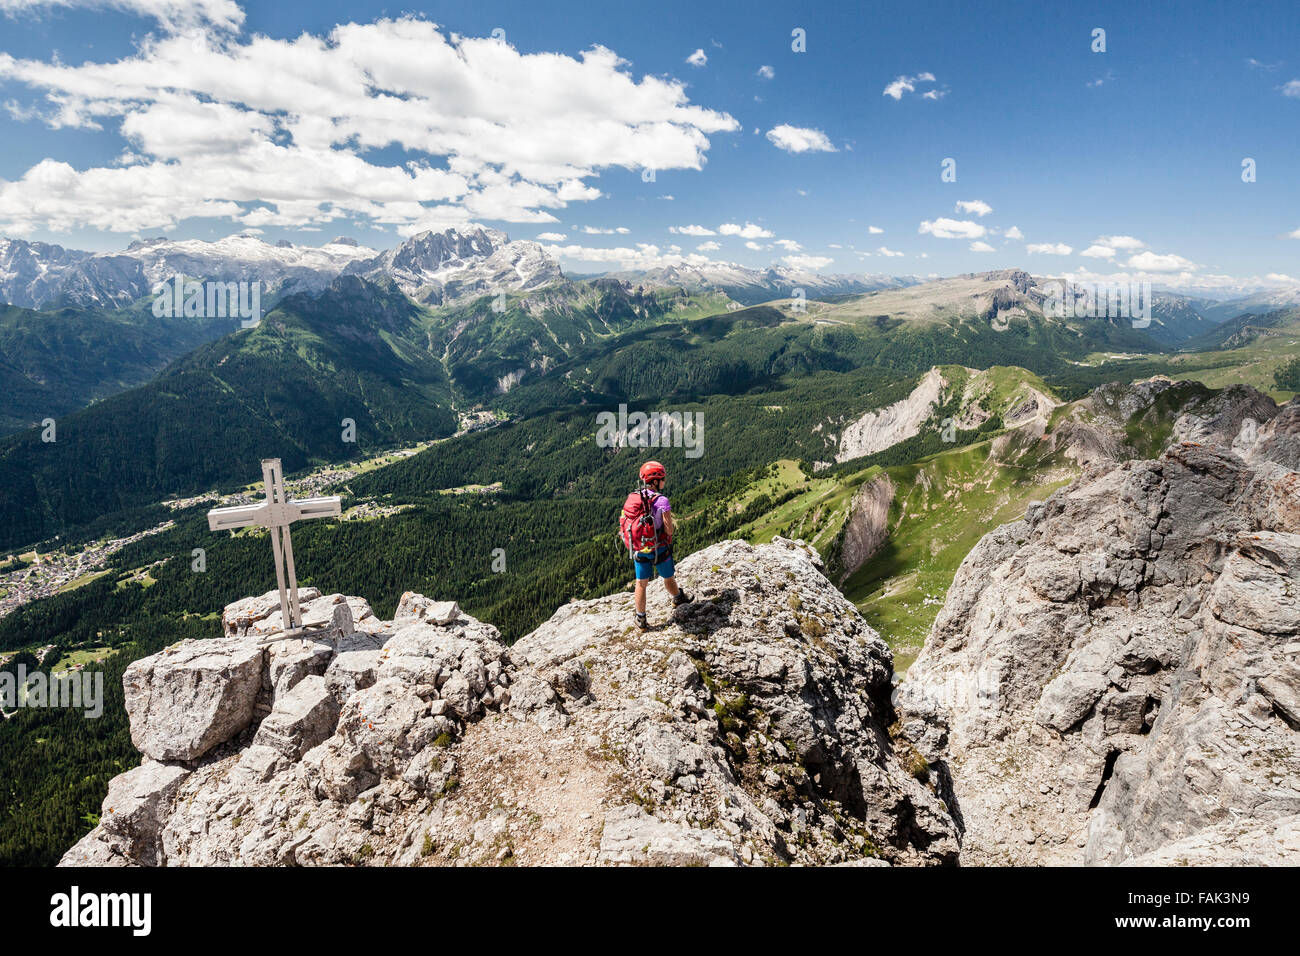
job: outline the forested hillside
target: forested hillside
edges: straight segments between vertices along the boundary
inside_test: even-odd
[[[58,421],[54,441],[44,441],[40,430],[31,430],[0,441],[0,548],[44,540],[123,509],[142,506],[166,497],[248,480],[262,457],[282,457],[287,470],[299,469],[315,458],[354,459],[395,444],[451,434],[456,426],[446,373],[438,357],[424,347],[423,313],[395,290],[353,279],[341,281],[323,297],[290,296],[256,328],[239,331],[190,353],[146,385],[115,396]]]
[[[669,320],[681,323],[726,311],[730,300],[718,293],[691,293],[679,288],[649,288],[608,278],[583,281],[561,281],[527,293],[502,293],[439,309],[432,312],[430,338],[433,348],[443,356],[454,386],[466,403],[492,401],[520,381],[536,379],[574,358],[599,352],[610,337]]]
[[[0,305],[0,395],[0,435],[26,428],[47,418],[60,418],[92,402],[148,381],[174,359],[205,342],[238,328],[238,319],[156,318],[145,303],[134,309],[106,311],[72,307],[43,311]]]

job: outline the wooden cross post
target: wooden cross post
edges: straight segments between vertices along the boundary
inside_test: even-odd
[[[209,528],[213,531],[228,530],[255,525],[269,528],[271,535],[284,631],[282,638],[301,636],[302,620],[289,524],[296,520],[339,516],[341,512],[341,497],[334,496],[293,500],[288,497],[280,459],[265,459],[262,463],[266,500],[257,504],[219,508],[208,511]]]

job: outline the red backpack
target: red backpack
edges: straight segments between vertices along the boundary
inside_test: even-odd
[[[653,503],[659,494],[650,489],[644,488],[630,494],[623,505],[619,523],[620,536],[631,552],[658,550],[659,534],[654,522]]]

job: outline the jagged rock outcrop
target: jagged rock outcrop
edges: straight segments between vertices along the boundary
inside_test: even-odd
[[[225,638],[184,643],[133,665],[132,728],[146,763],[113,781],[100,825],[65,854],[63,864],[117,865],[582,863],[587,864],[944,863],[958,857],[957,827],[909,747],[898,751],[890,735],[892,658],[886,645],[821,573],[813,549],[779,538],[768,546],[725,541],[681,560],[678,573],[697,600],[673,612],[660,588],[651,593],[651,631],[633,628],[629,593],[570,604],[508,649],[493,627],[415,594],[404,595],[393,622],[378,621],[361,600],[304,591],[307,620],[328,621],[346,601],[356,630],[334,643],[260,642],[279,628],[275,594],[231,604],[223,618]]]
[[[561,266],[537,243],[524,240],[511,241],[506,234],[494,229],[479,227],[450,228],[442,232],[427,231],[407,239],[397,247],[365,260],[354,261],[345,268],[343,274],[358,274],[370,278],[391,277],[407,295],[425,304],[438,305],[466,297],[504,291],[529,290],[562,278]]]
[[[1247,460],[1253,462],[1269,461],[1293,470],[1300,470],[1300,402],[1294,399],[1279,410],[1276,415],[1260,423],[1253,436],[1248,433],[1240,434],[1238,440],[1234,442],[1234,449]]]
[[[907,397],[886,407],[868,412],[846,426],[841,435],[834,461],[842,462],[876,453],[919,433],[921,426],[931,415],[935,407],[940,403],[943,391],[947,383],[939,367],[933,367],[925,374]]]
[[[928,641],[897,695],[905,735],[936,768],[964,828],[963,863],[1299,863],[1297,830],[1300,796],[1300,474],[1265,457],[1269,447],[1285,460],[1289,445],[1275,425],[1247,461],[1224,448],[1178,443],[1157,460],[1091,465],[1079,480],[1029,509],[1024,519],[987,534],[962,564]],[[1293,421],[1294,404],[1277,421]]]
[[[193,760],[243,730],[252,720],[261,686],[265,653],[253,643],[225,638],[211,641],[185,642],[168,648],[157,656],[130,664],[123,677],[126,708],[131,721],[132,743],[147,757],[157,760]]]
[[[1049,435],[1051,442],[1082,467],[1104,462],[1156,457],[1170,445],[1183,441],[1224,446],[1244,457],[1251,457],[1253,444],[1270,430],[1265,427],[1281,410],[1271,398],[1247,385],[1231,385],[1215,391],[1195,381],[1177,381],[1161,375],[1130,383],[1117,382],[1099,386],[1085,398],[1073,403]]]
[[[882,472],[863,483],[854,494],[848,506],[848,513],[837,545],[838,565],[837,581],[847,579],[880,551],[889,536],[888,519],[896,488],[887,473]]]

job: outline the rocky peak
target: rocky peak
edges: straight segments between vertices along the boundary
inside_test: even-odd
[[[1025,518],[986,535],[961,565],[931,634],[898,693],[904,733],[951,786],[953,811],[964,823],[963,860],[978,863],[1279,863],[1300,854],[1300,750],[1300,474],[1267,459],[1269,449],[1286,455],[1295,412],[1288,410],[1283,430],[1273,424],[1247,461],[1223,447],[1178,443],[1157,460],[1091,464],[1078,481],[1028,509]]]
[[[224,638],[181,643],[131,665],[124,679],[132,736],[144,763],[112,781],[100,825],[66,854],[64,864],[141,865],[256,864],[677,863],[702,864],[952,862],[958,853],[957,827],[913,750],[896,746],[890,734],[892,658],[888,648],[822,574],[813,549],[779,537],[767,546],[725,541],[681,560],[678,574],[697,600],[673,611],[660,588],[651,592],[649,632],[632,627],[630,593],[568,604],[534,632],[507,648],[494,628],[463,614],[455,604],[404,594],[392,621],[378,621],[363,600],[303,590],[306,624],[333,622],[332,638],[294,647],[262,644],[281,627],[274,593],[231,604],[223,615]]]
[[[486,228],[460,229],[453,228],[442,232],[427,231],[407,239],[392,251],[391,264],[393,268],[414,271],[434,271],[449,261],[488,256],[510,241],[508,236],[500,231]]]
[[[989,272],[986,277],[990,280],[1005,280],[1017,292],[1023,295],[1028,293],[1032,287],[1037,285],[1036,280],[1025,270],[1013,268]]]
[[[38,308],[58,296],[62,276],[90,257],[89,253],[66,249],[54,244],[0,238],[0,301],[26,308]]]
[[[471,296],[533,289],[563,277],[558,264],[536,242],[512,241],[502,231],[482,227],[451,228],[442,232],[425,232],[406,240],[396,248],[370,259],[353,263],[344,271],[372,277],[381,275],[391,277],[406,294],[423,303],[437,305]]]

